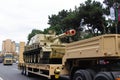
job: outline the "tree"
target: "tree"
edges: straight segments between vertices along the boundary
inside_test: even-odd
[[[66,31],[71,29],[75,29],[77,33],[74,37],[71,37],[73,41],[74,40],[78,40],[80,36],[79,32],[81,31],[81,25],[80,27],[81,17],[79,16],[79,12],[77,11],[77,7],[76,10],[71,12],[69,12],[69,14],[62,20],[62,24],[64,24],[64,30]]]
[[[87,27],[89,30],[91,34],[96,35],[96,32],[98,36],[98,32],[102,34],[105,33],[105,24],[104,20],[105,22],[105,17],[103,17],[104,13],[103,11],[102,4],[100,2],[94,1],[93,2],[90,0],[88,0],[84,3],[86,4],[81,4],[81,6],[79,8],[80,14],[81,12],[82,19],[84,19],[84,20],[83,24],[86,25],[87,25]]]
[[[118,20],[118,9],[120,6],[120,0],[104,0],[104,2],[102,3],[106,4],[106,9],[105,10],[107,15],[110,15],[110,9],[112,6],[115,12],[114,16],[115,14],[115,20],[109,20],[107,21],[109,26],[110,33],[120,33],[119,30],[120,32],[120,22]]]
[[[99,34],[103,34],[106,33],[106,28],[105,26],[107,25],[105,19],[104,15],[103,17],[104,13],[104,8],[103,8],[101,3],[96,1],[87,0],[85,3],[79,4],[81,5],[77,8],[76,6],[75,9],[75,10],[71,12],[69,12],[69,14],[63,19],[63,23],[66,27],[67,29],[74,28],[77,32],[77,34],[80,34],[80,31],[84,30],[82,28],[82,26],[87,25],[87,27],[91,34],[95,35],[94,36]],[[77,37],[78,39],[80,35],[78,35]],[[80,24],[81,22],[82,24],[82,25]],[[83,19],[83,23],[82,21]]]
[[[45,29],[45,32],[48,32],[49,29],[54,29],[54,31],[58,34],[62,33],[64,30],[64,24],[62,24],[62,20],[68,15],[68,11],[63,9],[62,11],[58,12],[58,14],[56,16],[55,14],[47,17],[49,18],[48,24],[51,26],[49,28]]]
[[[108,7],[114,6],[113,5],[115,2],[120,3],[120,0],[104,0],[103,3],[105,3],[107,6]]]
[[[80,4],[80,6],[78,7],[75,6],[75,10],[72,11],[71,8],[69,11],[65,10],[60,11],[57,15],[55,15],[49,16],[49,20],[48,24],[50,24],[50,28],[45,29],[45,32],[50,29],[54,29],[57,33],[58,34],[59,34],[66,31],[70,29],[74,29],[76,30],[78,35],[77,34],[74,38],[74,40],[79,40],[80,36],[80,32],[84,29],[82,29],[83,27],[81,26],[86,25],[87,25],[88,29],[89,29],[90,33],[94,35],[103,34],[107,31],[105,26],[107,25],[105,19],[105,17],[103,17],[105,9],[103,8],[101,3],[96,1],[87,0],[85,3]],[[82,25],[80,24],[83,23]]]

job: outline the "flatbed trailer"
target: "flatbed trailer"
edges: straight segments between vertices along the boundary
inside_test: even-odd
[[[41,76],[45,77],[49,79],[51,79],[51,77],[55,75],[54,70],[58,67],[62,67],[62,65],[60,64],[26,64],[22,67],[26,67],[25,68],[22,73],[28,76],[32,76],[32,74],[40,75]]]
[[[64,74],[64,70],[62,64],[62,59],[65,53],[65,44],[60,41],[60,37],[61,38],[68,36],[72,36],[76,34],[74,33],[76,33],[74,29],[70,30],[62,34],[58,35],[57,36],[54,32],[49,34],[38,34],[31,38],[31,39],[29,43],[30,44],[25,45],[25,43],[23,42],[20,43],[19,61],[18,67],[22,70],[21,73],[29,76],[33,76],[31,75],[33,74],[39,75],[45,77],[49,79],[59,79],[59,75],[61,71],[61,74]]]

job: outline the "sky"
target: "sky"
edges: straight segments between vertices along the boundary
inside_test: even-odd
[[[12,39],[10,40],[17,42],[15,43],[19,43],[21,41],[27,42],[27,37],[30,32],[34,29],[44,30],[44,29],[49,27],[48,22],[48,15],[56,14],[60,11],[64,9],[67,10],[71,9],[74,10],[75,6],[79,6],[79,4],[87,0],[0,0],[0,49],[1,51],[2,41],[3,41],[7,39]],[[104,0],[97,0],[101,2]]]

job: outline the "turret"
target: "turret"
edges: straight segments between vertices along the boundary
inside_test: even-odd
[[[54,43],[54,41],[59,42],[60,42],[59,39],[67,36],[72,36],[76,34],[76,31],[73,29],[67,31],[66,32],[59,35],[54,34],[56,33],[44,34],[37,34],[33,37],[31,39],[28,45],[39,44],[39,45],[43,45],[48,43],[51,44],[49,43]]]

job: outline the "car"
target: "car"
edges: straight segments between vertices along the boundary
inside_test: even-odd
[[[16,61],[16,64],[18,64],[18,61]]]

